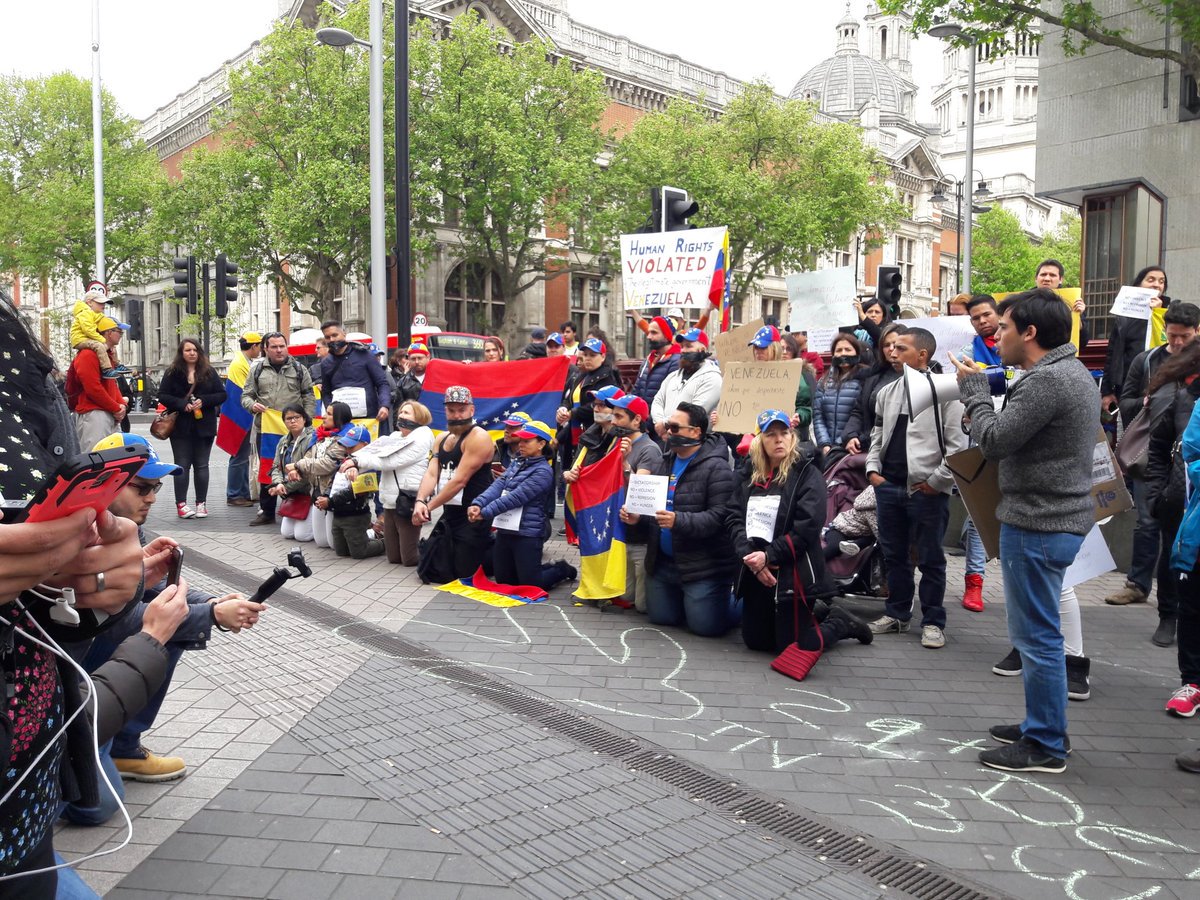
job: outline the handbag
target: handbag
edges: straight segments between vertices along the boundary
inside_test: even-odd
[[[150,434],[159,440],[168,440],[176,427],[179,413],[175,411],[164,411],[156,416],[150,427]],[[184,398],[185,406],[195,389],[194,384],[188,391]]]
[[[1116,448],[1116,459],[1124,474],[1131,477],[1142,477],[1146,466],[1152,425],[1150,409],[1150,405],[1146,404],[1136,415],[1125,430]]]
[[[421,539],[419,543],[419,559],[416,571],[419,578],[424,584],[445,584],[455,580],[454,567],[454,553],[451,538],[443,516],[434,527],[428,537]]]
[[[812,610],[808,607],[798,573],[798,566],[793,565],[794,641],[772,661],[771,668],[798,681],[804,680],[822,655],[824,647],[824,639]],[[815,650],[806,650],[799,647],[799,618],[801,601],[805,605],[821,645]],[[792,551],[793,561],[796,556],[790,535],[786,540]]]
[[[402,520],[410,520],[415,511],[416,493],[400,490],[397,495],[395,506],[395,515]]]
[[[290,519],[301,520],[307,519],[312,505],[311,495],[304,493],[296,493],[290,495],[279,504],[277,512],[279,516]]]

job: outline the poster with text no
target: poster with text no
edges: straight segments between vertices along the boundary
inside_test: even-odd
[[[789,324],[792,331],[836,328],[857,323],[858,318],[854,305],[856,295],[855,268],[849,266],[788,275],[786,281],[790,310]]]
[[[710,305],[709,294],[718,257],[722,249],[727,229],[720,227],[674,232],[621,235],[621,259],[622,285],[625,309],[636,309],[682,307],[696,308]]]
[[[790,413],[794,412],[796,396],[802,376],[802,363],[797,361],[763,363],[751,362],[747,363],[737,362],[727,363],[723,368],[723,381],[721,395],[716,411],[718,416],[716,430],[727,433],[744,434],[755,431],[757,415],[766,409],[780,409]]]

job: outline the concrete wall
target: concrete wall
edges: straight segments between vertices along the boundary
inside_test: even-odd
[[[1175,63],[1140,58],[1121,50],[1094,46],[1083,56],[1065,57],[1059,45],[1061,32],[1048,27],[1041,48],[1036,169],[1037,192],[1078,204],[1084,195],[1103,192],[1101,187],[1142,180],[1166,197],[1165,264],[1171,283],[1171,294],[1180,299],[1200,300],[1200,126],[1200,121],[1179,122],[1179,68]],[[1133,0],[1097,0],[1109,26],[1132,29],[1132,39],[1147,47],[1163,47],[1165,26],[1133,8]],[[1166,72],[1167,99],[1164,107],[1164,68]],[[1179,49],[1178,36],[1172,38],[1172,49]]]

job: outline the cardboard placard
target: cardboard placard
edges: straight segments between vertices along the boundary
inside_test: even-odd
[[[761,317],[752,321],[715,336],[711,343],[713,355],[724,372],[726,362],[750,362],[754,360],[752,349],[749,345],[750,340],[765,323]]]
[[[985,459],[980,448],[971,447],[945,458],[967,510],[974,523],[988,558],[997,558],[999,554],[1000,523],[996,517],[996,511],[1002,496],[999,488],[997,463]],[[1115,514],[1132,508],[1133,504],[1106,439],[1100,434],[1094,452],[1091,496],[1094,504],[1095,521],[1099,521]]]
[[[790,413],[794,412],[796,394],[802,377],[801,360],[765,363],[727,363],[724,368],[721,396],[716,410],[717,416],[716,431],[741,435],[752,432],[756,429],[758,415],[766,409],[781,409]]]
[[[623,506],[628,512],[641,515],[654,516],[657,512],[666,510],[669,476],[651,475],[634,473],[630,475]]]

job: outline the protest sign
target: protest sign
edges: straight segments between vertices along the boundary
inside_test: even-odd
[[[630,513],[650,516],[667,509],[668,476],[641,474],[634,473],[630,475],[623,507]]]
[[[621,274],[625,309],[685,307],[707,307],[718,256],[723,247],[727,228],[722,227],[673,232],[621,235]]]
[[[940,363],[944,369],[948,366],[946,354],[951,352],[957,358],[964,347],[972,343],[976,334],[968,316],[937,316],[936,317],[905,319],[900,322],[908,328],[921,328],[929,331],[934,335],[937,345],[936,350],[931,359]]]
[[[713,355],[724,371],[726,362],[753,361],[754,357],[749,342],[755,334],[764,324],[763,318],[759,318],[740,326],[734,328],[727,332],[720,333],[712,339],[712,347]]]
[[[1143,320],[1148,320],[1151,315],[1150,301],[1159,296],[1158,290],[1154,289],[1127,286],[1122,286],[1116,297],[1110,310],[1111,314],[1126,317]]]
[[[728,433],[743,434],[755,431],[758,413],[768,409],[781,409],[790,413],[794,411],[796,394],[802,377],[801,361],[760,363],[729,362],[724,366],[722,390],[718,405],[716,430]]]
[[[1098,523],[1089,532],[1079,550],[1074,561],[1064,574],[1062,589],[1066,590],[1116,568],[1116,564]]]
[[[854,305],[856,293],[855,268],[850,266],[787,275],[786,280],[790,310],[789,324],[792,331],[834,328],[855,323],[859,320]]]
[[[822,354],[831,352],[833,343],[839,332],[839,328],[814,328],[805,330],[808,340],[808,350],[814,352]]]

